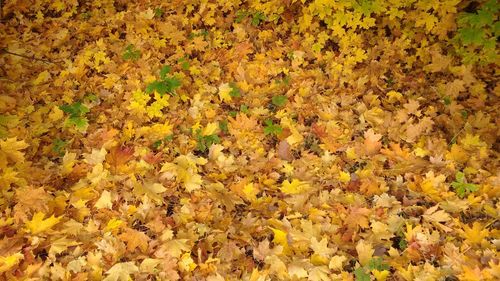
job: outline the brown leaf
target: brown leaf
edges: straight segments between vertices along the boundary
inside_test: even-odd
[[[135,251],[136,248],[138,248],[144,253],[147,251],[149,238],[147,235],[142,232],[129,228],[127,228],[124,233],[123,233],[118,237],[127,244],[127,250],[131,251]]]
[[[292,161],[294,158],[291,151],[291,147],[286,140],[282,140],[278,145],[277,149],[278,157],[283,160],[290,161]]]
[[[117,168],[122,165],[126,164],[133,156],[134,152],[134,148],[133,147],[121,146],[116,146],[112,148],[111,148],[109,152],[106,156],[106,161],[110,164],[113,169],[114,172],[116,173]]]

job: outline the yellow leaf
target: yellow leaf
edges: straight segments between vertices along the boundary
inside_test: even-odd
[[[485,147],[487,146],[486,143],[482,142],[480,139],[479,135],[475,135],[467,134],[466,135],[461,141],[461,143],[465,149],[470,150],[476,149],[481,147]]]
[[[38,213],[34,214],[31,221],[26,222],[26,227],[30,233],[35,234],[37,234],[45,231],[51,228],[58,223],[59,223],[62,217],[57,218],[53,215],[50,217],[44,220],[45,214],[42,212],[36,212]]]
[[[0,141],[0,161],[2,161],[2,158],[6,160],[9,159],[16,163],[24,161],[24,153],[20,151],[28,147],[29,145],[23,140],[17,141],[17,137],[12,137],[14,138],[10,138],[3,140]]]
[[[141,263],[139,267],[141,271],[152,274],[154,274],[157,266],[163,261],[159,259],[145,258]]]
[[[204,129],[202,133],[203,137],[204,136],[212,135],[216,133],[219,127],[219,125],[217,123],[213,122],[209,123],[208,123],[206,127]]]
[[[49,72],[48,71],[44,71],[40,73],[39,74],[38,76],[33,82],[34,85],[38,85],[48,81],[49,80],[51,76]]]
[[[370,242],[366,242],[365,240],[360,240],[356,246],[356,250],[358,254],[358,259],[361,264],[361,265],[366,266],[369,262],[372,257],[374,250]]]
[[[124,222],[122,220],[113,218],[109,220],[104,230],[105,231],[112,231],[117,229],[121,226],[122,226]]]
[[[306,278],[308,277],[308,273],[307,272],[304,268],[304,266],[298,263],[292,263],[288,265],[288,273],[290,277],[295,278]]]
[[[179,258],[183,252],[188,252],[191,248],[192,247],[188,244],[189,240],[187,239],[176,239],[165,242],[162,246],[162,248],[164,248],[167,253],[174,258]]]
[[[310,185],[306,182],[301,181],[296,179],[293,179],[291,183],[287,180],[283,181],[281,188],[280,188],[283,193],[292,195],[295,194],[299,194],[304,192],[310,189]]]
[[[349,173],[343,171],[339,171],[339,181],[343,183],[347,183],[348,182],[351,180],[351,177]]]
[[[102,280],[104,281],[125,281],[132,280],[130,276],[130,275],[138,272],[139,270],[137,266],[132,262],[126,262],[124,263],[118,263],[112,266],[112,267],[105,273],[109,275],[107,277]]]
[[[54,106],[49,114],[49,119],[53,122],[57,121],[64,117],[64,115],[63,111],[58,108],[60,107]]]
[[[314,237],[312,237],[310,241],[311,241],[311,243],[310,247],[314,252],[314,253],[324,257],[328,258],[337,250],[328,247],[328,241],[327,237],[323,237],[321,241],[319,241]]]
[[[341,271],[343,268],[343,263],[348,259],[344,256],[340,256],[338,255],[332,257],[329,263],[329,268],[336,271]]]
[[[387,101],[390,103],[394,103],[402,99],[403,97],[404,96],[400,93],[392,90],[393,91],[390,91],[386,94],[388,97]]]
[[[385,281],[389,275],[390,272],[387,270],[386,270],[379,271],[375,269],[371,271],[377,281]]]
[[[178,263],[179,269],[183,270],[181,271],[189,272],[193,271],[197,266],[197,264],[195,264],[193,259],[191,257],[191,252],[189,252],[182,255],[180,260]]]
[[[254,184],[253,183],[249,183],[243,187],[243,192],[248,200],[252,201],[252,202],[256,200],[256,196],[259,192],[259,190],[255,188]]]
[[[68,249],[68,247],[80,245],[81,243],[71,239],[69,239],[64,236],[65,237],[63,237],[51,242],[51,243],[49,251],[49,257],[54,257],[54,259],[56,255],[61,253]]]
[[[474,222],[471,228],[468,225],[464,225],[462,233],[462,235],[466,240],[468,242],[475,244],[479,244],[485,239],[489,236],[489,230],[486,228],[484,226],[481,222]]]
[[[112,207],[111,194],[110,192],[105,190],[101,195],[97,202],[95,203],[94,207],[98,209],[107,208],[111,209]]]
[[[76,153],[66,152],[62,159],[61,172],[64,175],[66,175],[72,172],[74,166],[76,162]]]
[[[3,257],[4,256],[0,256],[0,273],[2,273],[7,271],[11,269],[18,264],[19,264],[20,261],[24,259],[24,256],[20,251],[9,256]]]
[[[225,102],[227,103],[232,101],[232,97],[230,95],[231,90],[232,90],[228,83],[224,83],[219,86],[219,92],[218,94],[221,101],[221,102]]]
[[[283,251],[287,251],[289,250],[288,235],[286,232],[275,228],[271,228],[274,234],[273,242],[282,246],[283,246]]]

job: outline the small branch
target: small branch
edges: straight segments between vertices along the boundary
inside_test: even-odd
[[[4,49],[0,49],[1,54],[7,54],[15,56],[18,56],[27,59],[36,61],[40,61],[49,64],[54,64],[58,65],[59,64],[58,62],[54,62],[49,60],[36,58],[33,55],[32,57],[25,55],[12,52],[7,50],[8,49],[2,48]]]

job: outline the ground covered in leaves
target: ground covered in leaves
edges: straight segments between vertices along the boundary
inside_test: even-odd
[[[499,34],[498,1],[424,0],[304,0],[240,1],[210,0],[136,1],[114,0],[79,1],[3,0],[0,40],[0,279],[5,280],[406,280],[500,280],[499,166],[499,102],[497,40]]]

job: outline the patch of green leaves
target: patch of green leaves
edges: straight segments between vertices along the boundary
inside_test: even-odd
[[[284,106],[287,102],[288,100],[286,96],[282,95],[277,95],[272,97],[272,104],[278,107]]]
[[[451,184],[457,194],[460,198],[462,198],[468,193],[474,192],[478,190],[479,189],[478,185],[469,183],[466,182],[465,174],[462,172],[458,171],[455,176],[455,181]]]
[[[175,94],[175,90],[181,86],[181,81],[177,78],[173,76],[169,75],[171,67],[167,65],[160,70],[160,79],[152,82],[148,84],[145,91],[149,94],[156,92],[162,96],[167,93],[173,96]]]
[[[475,63],[477,62],[482,64],[493,63],[499,58],[496,49],[496,42],[499,35],[500,37],[500,23],[498,20],[498,11],[500,10],[500,6],[496,0],[491,0],[482,5],[482,7],[477,12],[471,13],[459,13],[457,22],[458,28],[457,33],[453,40],[456,42],[456,50],[459,55],[461,55],[465,63]]]
[[[164,138],[156,141],[152,144],[153,149],[157,150],[161,145],[167,142],[171,142],[173,139],[174,135],[172,134],[165,136]]]
[[[249,12],[245,10],[237,10],[235,16],[235,20],[233,20],[237,23],[241,23],[249,14]]]
[[[277,136],[282,133],[283,129],[282,127],[277,124],[274,124],[272,120],[268,119],[264,121],[265,125],[264,130],[264,134],[267,135],[273,135]]]
[[[381,257],[375,257],[377,258],[372,258],[366,266],[357,268],[354,272],[356,279],[356,281],[367,281],[371,280],[370,277],[370,273],[372,270],[376,270],[381,271],[390,269],[390,266],[383,261]]]
[[[261,12],[258,12],[254,13],[251,20],[251,24],[256,27],[260,25],[260,23],[266,20],[266,16]]]
[[[160,7],[158,7],[154,9],[154,16],[157,18],[161,18],[163,16],[164,12]]]
[[[242,23],[245,18],[250,17],[250,23],[255,27],[259,26],[262,22],[267,20],[267,17],[262,12],[258,11],[252,12],[253,11],[241,10],[237,10],[235,14],[235,20],[234,18],[235,23]]]
[[[226,120],[223,120],[219,121],[219,128],[222,132],[227,134],[229,132],[228,127],[228,120],[224,119]]]
[[[179,59],[178,62],[183,70],[187,71],[188,69],[189,71],[190,66],[189,62],[186,57],[183,57]]]
[[[141,53],[138,49],[137,50],[133,44],[129,44],[125,49],[122,55],[122,58],[125,60],[129,60],[136,61],[141,57]]]
[[[64,151],[67,145],[67,142],[60,139],[55,139],[52,144],[52,151],[57,154],[57,155],[62,156],[65,154],[65,151]]]
[[[365,271],[367,270],[363,267],[359,267],[354,271],[355,279],[357,281],[370,281],[370,274]]]
[[[201,129],[196,130],[196,138],[197,142],[196,149],[197,150],[201,152],[205,152],[209,149],[212,144],[216,144],[220,143],[220,139],[218,135],[216,134],[209,135],[203,136],[201,133]]]
[[[84,131],[88,125],[88,120],[85,116],[85,114],[89,112],[89,108],[88,108],[80,102],[76,102],[72,104],[61,105],[59,108],[64,112],[69,115],[66,121],[66,125],[70,125],[69,126],[73,125],[78,129],[82,131]]]
[[[240,106],[240,111],[246,114],[250,113],[249,112],[249,109],[247,105],[243,104]]]
[[[205,29],[203,29],[199,32],[192,32],[188,35],[188,39],[191,40],[195,38],[196,37],[204,36],[202,37],[206,38],[209,34],[209,32]]]
[[[236,97],[241,97],[241,92],[239,88],[237,87],[236,83],[232,82],[230,82],[229,85],[231,89],[231,91],[229,93],[230,96],[233,97],[238,98]]]

